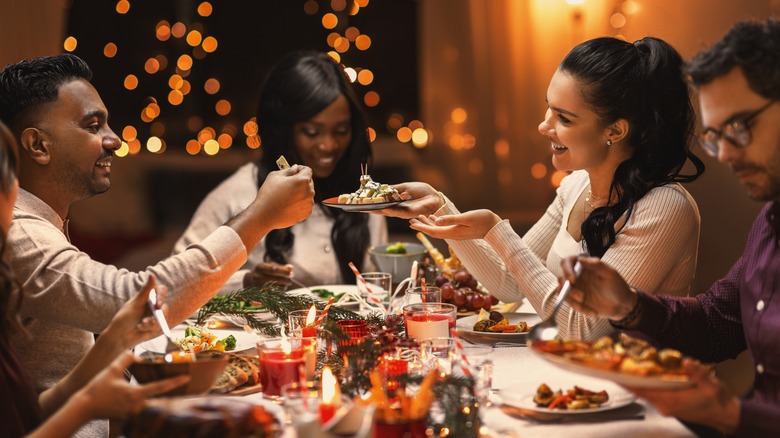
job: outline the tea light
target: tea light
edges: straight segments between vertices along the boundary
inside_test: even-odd
[[[300,339],[290,339],[283,337],[259,341],[258,345],[260,380],[263,390],[263,395],[268,398],[279,398],[281,387],[285,384],[298,381],[299,377],[299,367],[304,365],[304,351],[301,347]]]
[[[457,306],[446,303],[417,303],[408,305],[404,307],[404,321],[407,337],[417,339],[422,339],[438,337],[449,337],[450,331],[455,325],[457,310]]]
[[[320,401],[319,408],[321,423],[326,423],[332,419],[340,407],[341,403],[341,392],[339,384],[332,372],[329,366],[325,366],[322,373],[321,386],[320,394],[322,398]]]

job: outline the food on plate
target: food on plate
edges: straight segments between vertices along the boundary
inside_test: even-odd
[[[464,269],[459,259],[453,251],[452,248],[449,248],[450,257],[446,258],[444,256],[430,241],[423,233],[419,232],[416,235],[417,239],[423,244],[436,265],[436,268],[441,272],[453,272],[462,269]]]
[[[340,204],[365,204],[396,201],[401,201],[402,199],[398,191],[387,184],[381,184],[372,180],[369,174],[363,173],[360,178],[360,187],[354,193],[338,195],[337,202]]]
[[[160,398],[147,400],[140,412],[133,415],[125,422],[123,436],[128,438],[164,436],[171,437],[252,437],[267,438],[280,436],[283,430],[279,420],[262,406],[231,397],[207,397],[205,398]]]
[[[236,349],[236,339],[232,334],[222,339],[218,339],[218,336],[214,335],[208,328],[195,325],[190,325],[185,329],[184,338],[177,338],[173,341],[181,347],[183,351],[191,353],[209,350],[223,351],[230,351]]]
[[[210,389],[210,393],[224,394],[243,387],[250,387],[259,384],[259,367],[256,358],[244,355],[236,354],[229,354],[229,360],[221,375]]]
[[[677,376],[684,375],[682,368],[683,355],[678,350],[668,349],[658,350],[647,342],[621,333],[617,343],[608,337],[603,337],[591,343],[583,341],[567,340],[537,341],[532,343],[532,347],[543,352],[557,355],[582,364],[595,368],[615,371],[642,376]]]
[[[481,308],[477,322],[473,325],[473,330],[478,332],[501,333],[523,333],[529,331],[531,327],[524,321],[520,321],[515,324],[510,324],[507,319],[500,312],[494,311],[488,312]]]
[[[434,282],[441,290],[442,302],[453,304],[458,307],[458,312],[477,311],[481,310],[490,311],[493,305],[498,303],[498,299],[485,292],[474,277],[470,273],[465,270],[458,270],[449,277],[441,274],[436,276]]]
[[[338,300],[346,293],[338,293],[322,288],[312,289],[311,292],[316,295],[322,300],[327,301],[331,298],[334,298],[334,301]]]
[[[566,410],[589,409],[596,408],[607,402],[609,399],[608,393],[604,390],[596,392],[576,386],[572,389],[568,389],[565,393],[560,390],[552,391],[546,383],[542,383],[537,390],[533,400],[537,406],[552,409]]]
[[[407,249],[406,245],[402,242],[396,242],[395,244],[389,245],[385,248],[385,253],[390,254],[405,254],[407,253]]]

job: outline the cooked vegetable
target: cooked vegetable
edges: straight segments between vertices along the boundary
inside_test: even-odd
[[[404,243],[402,242],[397,242],[397,243],[387,246],[385,252],[388,254],[405,254],[407,253],[407,249]]]

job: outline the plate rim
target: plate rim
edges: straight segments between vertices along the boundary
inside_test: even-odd
[[[511,333],[478,332],[473,330],[473,323],[470,324],[468,328],[461,327],[457,326],[463,321],[473,318],[475,323],[478,319],[478,314],[474,315],[469,315],[459,319],[456,323],[456,328],[461,332],[466,333],[467,336],[480,337],[487,339],[491,339],[497,342],[509,340],[524,340],[529,332]],[[541,319],[537,314],[529,312],[510,312],[503,315],[509,319],[509,315],[513,316],[516,315],[529,315]],[[462,325],[466,325],[465,321]]]
[[[337,202],[338,197],[331,197],[320,202],[324,205],[333,208],[338,208],[347,211],[353,211],[357,212],[362,211],[369,211],[378,210],[397,205],[405,201],[405,199],[398,201],[391,201],[375,203],[357,204],[342,204]]]
[[[614,398],[610,393],[609,399],[605,404],[596,408],[564,410],[551,409],[537,406],[533,400],[535,394],[530,394],[526,393],[520,398],[502,397],[502,403],[524,409],[546,414],[557,415],[576,415],[598,413],[622,408],[629,405],[637,400],[637,397],[627,391],[621,393],[619,398]]]
[[[695,384],[688,377],[683,375],[677,376],[666,375],[644,376],[617,371],[595,368],[581,363],[555,354],[542,351],[530,344],[530,350],[535,354],[545,360],[565,370],[610,381],[620,385],[640,388],[661,389],[678,389],[689,388]]]

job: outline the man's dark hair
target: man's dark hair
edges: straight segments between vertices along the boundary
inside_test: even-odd
[[[67,54],[39,57],[7,65],[0,73],[0,119],[4,120],[14,132],[18,133],[31,121],[40,105],[57,100],[60,87],[64,84],[77,79],[91,80],[92,72],[87,63],[75,55]]]
[[[735,67],[741,68],[751,90],[769,99],[780,99],[780,22],[774,19],[763,21],[745,21],[737,24],[719,41],[710,48],[700,53],[686,64],[684,71],[691,84],[697,87],[707,84],[713,80],[728,73]]]

